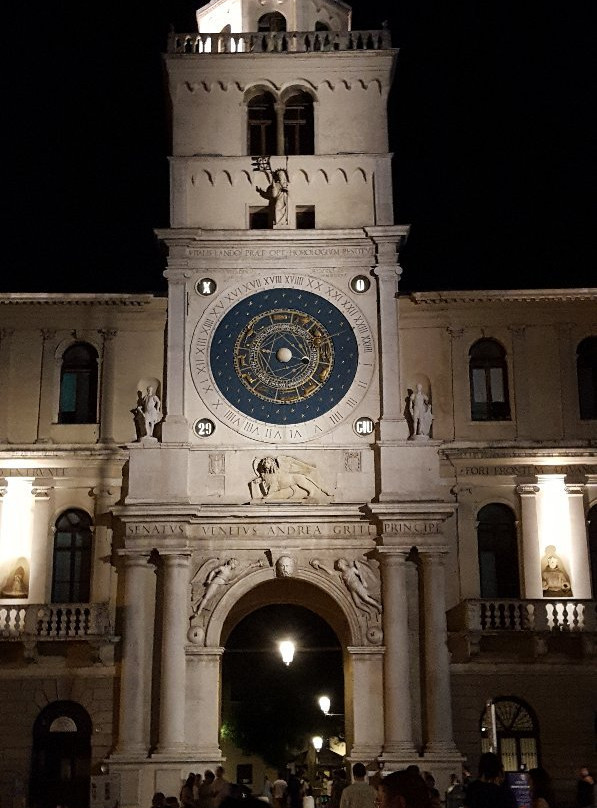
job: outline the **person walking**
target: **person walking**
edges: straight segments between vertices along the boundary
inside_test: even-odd
[[[430,808],[430,799],[428,789],[420,775],[406,770],[401,770],[392,773],[379,780],[377,788],[378,799],[376,801],[376,808]]]
[[[479,777],[467,786],[464,804],[467,808],[516,808],[516,801],[511,790],[505,783],[503,767],[499,758],[496,754],[488,752],[481,755],[479,762]]]
[[[280,772],[277,779],[274,782],[272,786],[272,797],[274,808],[284,808],[287,794],[287,782],[283,777],[282,772]]]
[[[374,808],[376,797],[376,792],[366,781],[366,769],[363,763],[357,762],[352,766],[353,783],[344,788],[341,794],[340,801],[340,808]]]

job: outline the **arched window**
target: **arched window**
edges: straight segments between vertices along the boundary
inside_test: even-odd
[[[579,396],[580,419],[597,419],[597,336],[586,337],[577,347],[577,372]]]
[[[286,100],[284,112],[284,153],[290,155],[301,155],[314,154],[314,130],[313,107],[313,99],[307,92],[297,92]]]
[[[51,598],[52,603],[88,603],[90,598],[91,560],[92,547],[91,518],[84,510],[73,509],[64,512],[57,520],[55,526],[52,591]]]
[[[510,412],[505,349],[494,339],[481,339],[472,346],[469,353],[470,390],[471,400],[471,420],[485,421],[490,420],[510,420]]]
[[[277,135],[275,103],[272,95],[266,91],[250,99],[248,103],[248,125],[247,130],[249,155],[258,156],[273,155],[277,154],[276,141]]]
[[[591,570],[592,593],[593,599],[597,599],[597,505],[594,505],[589,511],[587,519],[588,530],[589,550]]]
[[[286,18],[280,12],[270,12],[261,16],[258,21],[258,32],[264,33],[269,32],[285,32],[287,29],[287,25]]]
[[[497,736],[497,754],[501,759],[505,771],[519,771],[523,765],[529,770],[540,765],[539,750],[539,733],[537,721],[530,707],[520,700],[514,697],[499,697],[492,700],[494,701]],[[491,727],[491,712],[489,706],[484,712],[481,719],[481,748],[483,753],[491,751],[492,738]]]
[[[44,708],[35,721],[33,728],[33,745],[31,759],[30,804],[42,806],[69,805],[84,808],[89,806],[92,723],[87,711],[80,705],[71,701],[56,701]]]
[[[68,348],[64,353],[62,359],[60,385],[60,396],[58,422],[65,424],[72,424],[97,423],[98,359],[98,354],[94,347],[86,343],[76,343]]]
[[[482,598],[520,598],[520,593],[517,538],[514,512],[507,506],[499,503],[492,503],[482,507],[477,516],[478,523],[477,532],[480,581],[480,593]]]

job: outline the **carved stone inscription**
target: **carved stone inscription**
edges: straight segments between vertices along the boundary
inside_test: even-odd
[[[389,521],[383,523],[383,530],[384,534],[416,535],[430,534],[439,534],[441,531],[441,521],[429,521],[425,520],[413,521],[409,520],[407,521]]]
[[[370,259],[374,258],[374,248],[370,246],[307,246],[303,247],[281,246],[279,247],[254,247],[204,248],[187,248],[186,253],[188,257],[195,258],[245,260],[257,259],[262,260],[280,260],[314,258],[346,258]]]
[[[348,538],[357,537],[376,536],[376,526],[365,523],[297,523],[285,522],[281,523],[253,524],[203,524],[194,526],[194,533],[200,538],[222,538],[281,537],[331,536]]]

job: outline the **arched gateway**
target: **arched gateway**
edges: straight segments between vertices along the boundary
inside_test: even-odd
[[[306,605],[332,625],[342,645],[349,758],[383,763],[386,770],[415,762],[433,771],[441,787],[461,761],[452,736],[443,564],[450,546],[442,525],[454,513],[453,497],[441,477],[438,443],[433,440],[430,386],[416,394],[425,419],[407,420],[412,391],[400,379],[400,335],[397,304],[398,248],[408,229],[393,223],[386,106],[396,56],[387,31],[349,32],[350,10],[344,5],[326,1],[330,35],[320,42],[314,7],[305,0],[287,0],[288,19],[297,21],[299,32],[259,32],[259,11],[242,0],[242,15],[216,0],[198,10],[200,41],[231,23],[231,52],[187,52],[176,35],[166,58],[173,122],[171,228],[158,233],[168,247],[168,317],[166,398],[160,440],[147,436],[131,446],[127,498],[115,511],[123,527],[119,551],[123,609],[118,743],[109,767],[121,774],[123,808],[149,803],[153,790],[176,793],[185,771],[220,763],[220,705],[222,648],[235,621],[264,602]],[[278,128],[275,138],[277,154],[246,154],[256,117],[247,114],[247,100],[265,91],[283,104],[292,96],[313,99],[312,118],[296,107],[292,127],[312,126],[310,138],[287,143],[287,109],[275,109]]]

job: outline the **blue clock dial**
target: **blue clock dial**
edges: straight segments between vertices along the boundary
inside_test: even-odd
[[[234,306],[223,318],[213,334],[210,350],[210,362],[213,377],[222,395],[239,411],[256,420],[277,424],[296,424],[319,417],[340,402],[351,386],[357,370],[358,356],[357,340],[349,322],[335,306],[316,294],[291,288],[280,288],[256,293]]]

